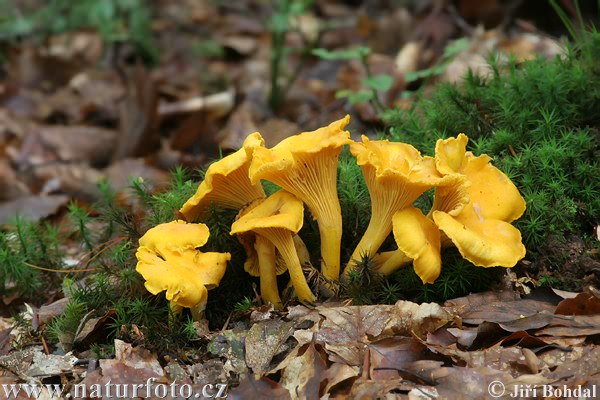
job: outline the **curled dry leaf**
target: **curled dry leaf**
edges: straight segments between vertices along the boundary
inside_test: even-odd
[[[280,320],[265,320],[253,325],[248,332],[245,341],[245,357],[247,365],[255,374],[262,375],[268,370],[272,359],[275,355],[289,349],[285,342],[292,333],[294,322],[284,322]]]

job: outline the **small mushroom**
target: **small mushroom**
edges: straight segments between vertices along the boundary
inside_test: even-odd
[[[255,184],[251,183],[248,175],[253,149],[264,145],[264,141],[257,131],[247,137],[241,149],[211,164],[207,170],[204,179],[193,196],[181,207],[180,212],[190,221],[207,217],[210,203],[214,203],[224,208],[239,209],[255,199],[266,197],[260,182]]]
[[[138,260],[136,270],[145,278],[145,287],[154,295],[166,290],[166,297],[171,303],[172,308],[183,307],[190,308],[195,319],[200,317],[206,305],[208,290],[218,286],[225,272],[227,262],[230,258],[230,253],[202,252],[196,249],[207,242],[209,234],[208,228],[203,224],[193,224],[178,220],[152,227],[139,241],[140,246],[135,254]]]
[[[430,157],[423,157],[412,145],[385,140],[371,141],[363,135],[363,142],[350,144],[350,150],[361,167],[371,199],[371,217],[368,227],[352,255],[345,270],[347,276],[354,267],[355,260],[359,260],[366,256],[373,257],[381,245],[392,230],[392,218],[395,213],[409,206],[424,192],[431,187],[451,184],[456,178],[450,175],[445,177],[440,174],[435,167],[434,159]]]
[[[349,122],[349,115],[342,119],[334,122],[327,126],[312,132],[305,132],[285,139],[271,149],[260,147],[255,148],[249,172],[251,181],[256,184],[262,179],[270,181],[291,193],[305,203],[318,223],[321,240],[322,273],[327,279],[334,280],[339,277],[340,265],[340,252],[342,229],[342,221],[336,181],[338,159],[342,146],[352,142],[349,138],[349,132],[343,130]]]
[[[257,234],[253,231],[240,232],[236,235],[246,252],[247,258],[244,264],[244,270],[252,276],[259,277],[260,281],[260,290],[263,301],[273,304],[277,308],[282,308],[282,303],[277,284],[277,276],[287,271],[287,266],[283,260],[277,260],[276,251],[274,244],[264,237]],[[238,220],[263,201],[263,199],[257,199],[241,209],[236,218]]]
[[[248,232],[255,232],[258,241],[260,236],[273,244],[285,262],[296,293],[301,301],[314,301],[315,297],[312,293],[306,281],[294,242],[293,236],[299,231],[303,223],[303,203],[288,191],[280,190],[255,205],[249,212],[240,216],[232,225],[231,234],[240,234]],[[275,263],[271,262],[265,266],[271,269],[267,272],[270,277],[274,276],[273,269]],[[268,288],[272,288],[272,284],[269,284]],[[263,289],[261,280],[261,293]]]

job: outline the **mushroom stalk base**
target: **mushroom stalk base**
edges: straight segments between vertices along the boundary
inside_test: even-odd
[[[275,245],[277,249],[286,263],[292,284],[300,301],[305,301],[314,302],[316,299],[306,281],[291,235],[280,236],[275,234],[273,235],[268,235],[268,237]]]
[[[282,308],[282,303],[279,295],[277,283],[275,248],[271,242],[259,235],[257,235],[254,247],[257,252],[259,263],[259,272],[261,296],[264,302],[268,302],[274,305],[278,309]]]
[[[323,226],[322,228],[320,223],[319,228],[321,243],[321,256],[322,260],[321,267],[321,271],[328,280],[335,280],[339,279],[340,271],[340,250],[342,231],[341,227],[333,226]]]
[[[371,221],[364,234],[348,262],[344,271],[344,276],[348,277],[350,273],[356,266],[356,261],[360,262],[365,256],[370,258],[374,256],[391,231],[392,227],[391,218],[387,219],[383,218],[371,218]]]

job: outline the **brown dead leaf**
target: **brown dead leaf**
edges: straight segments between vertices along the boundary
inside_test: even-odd
[[[419,383],[424,383],[433,384],[427,377],[420,376],[419,372],[412,367],[415,362],[421,360],[436,360],[447,361],[444,357],[435,354],[430,351],[423,344],[411,337],[394,337],[382,339],[368,345],[369,353],[369,378],[376,380],[381,380],[404,379]]]
[[[62,314],[70,300],[69,298],[62,298],[50,304],[44,305],[39,308],[34,310],[31,323],[32,325],[32,329],[37,330],[42,326],[43,326],[56,317]]]
[[[130,187],[131,180],[140,178],[149,185],[150,190],[158,190],[165,187],[170,180],[170,174],[161,169],[149,165],[142,159],[135,159],[127,158],[115,162],[103,171],[112,188],[118,192]]]
[[[319,398],[324,393],[320,393],[320,385],[323,380],[323,374],[327,367],[326,358],[321,352],[317,350],[314,343],[309,343],[301,348],[299,352],[294,357],[287,365],[283,372],[280,382],[280,384],[288,390],[293,399],[314,399]]]
[[[247,374],[244,379],[241,380],[240,385],[229,392],[227,398],[235,400],[258,399],[291,400],[292,398],[288,390],[278,383],[266,377],[262,377],[257,380],[253,374]]]
[[[535,315],[544,311],[551,313],[554,311],[555,306],[547,303],[534,300],[518,300],[516,301],[505,301],[479,305],[476,310],[460,313],[463,323],[478,325],[484,321],[502,323],[508,322]],[[537,324],[542,322],[535,321]]]
[[[4,356],[8,354],[11,348],[11,333],[13,329],[13,326],[3,329],[0,330],[0,357]]]
[[[503,329],[496,323],[484,321],[475,329],[464,329],[448,328],[448,331],[458,338],[457,343],[460,348],[466,350],[476,350],[489,347],[497,343],[509,334],[508,332]]]
[[[357,366],[362,363],[364,351],[368,343],[382,336],[400,335],[407,336],[416,335],[425,336],[427,332],[434,331],[448,322],[451,318],[449,314],[437,304],[433,303],[418,304],[406,301],[398,301],[395,305],[355,306],[331,307],[324,305],[316,308],[324,319],[316,332],[316,341],[324,345],[329,354],[331,362],[344,362],[352,366]]]
[[[557,336],[574,337],[600,334],[600,314],[595,315],[581,315],[569,316],[555,315],[549,326],[534,333],[537,336],[543,336],[547,335],[552,336]]]
[[[600,299],[589,293],[580,293],[575,298],[562,300],[555,309],[555,314],[570,315],[583,315],[600,314]]]
[[[564,379],[570,379],[574,377],[591,377],[600,374],[600,353],[600,347],[596,346],[592,346],[591,348],[584,348],[580,358],[559,365],[552,371],[547,371],[544,375],[555,383]]]
[[[124,73],[124,83],[126,87],[126,94],[118,107],[120,124],[119,125],[120,139],[117,143],[112,156],[113,161],[128,157],[136,157],[143,156],[160,146],[160,141],[158,129],[158,105],[157,84],[148,71],[138,65],[137,67]]]
[[[333,363],[330,367],[325,370],[322,375],[322,381],[325,385],[323,392],[325,394],[330,394],[335,395],[335,393],[330,393],[333,388],[338,385],[343,386],[342,383],[346,384],[351,379],[358,377],[360,372],[360,368],[356,366],[350,366],[346,364],[338,363]]]
[[[109,333],[108,324],[113,321],[115,314],[115,310],[109,310],[104,316],[97,318],[92,318],[86,321],[79,331],[76,334],[74,338],[74,345],[89,347],[93,343],[101,342]]]
[[[260,118],[257,113],[256,107],[248,101],[241,104],[237,107],[229,118],[224,128],[220,131],[218,135],[221,139],[219,143],[223,149],[237,150],[241,147],[247,135],[258,130],[257,125]]]
[[[0,225],[9,223],[17,214],[22,216],[27,219],[35,221],[45,218],[57,212],[60,208],[68,203],[70,197],[62,195],[50,195],[48,196],[28,196],[0,204]]]
[[[140,346],[134,348],[132,345],[117,339],[115,339],[115,359],[113,360],[101,360],[100,364],[102,368],[102,361],[104,361],[107,366],[116,363],[116,362],[121,363],[136,369],[147,369],[160,376],[164,376],[164,372],[157,359],[155,354],[154,354]]]
[[[515,301],[520,299],[520,296],[515,291],[509,290],[499,290],[497,291],[490,291],[478,293],[474,293],[463,297],[447,300],[444,304],[444,306],[453,308],[460,314],[469,312],[478,309],[481,305],[509,301]]]
[[[269,368],[272,358],[279,353],[289,349],[285,342],[293,332],[294,322],[286,322],[279,320],[265,320],[254,324],[248,331],[245,341],[245,357],[247,365],[256,375],[263,375]]]
[[[415,385],[405,383],[396,379],[392,380],[379,381],[375,380],[369,380],[364,378],[360,378],[352,385],[351,392],[346,396],[341,397],[346,398],[363,400],[378,399],[395,398],[400,390],[408,391]]]
[[[357,366],[361,364],[366,344],[371,340],[379,336],[390,318],[391,306],[363,306],[331,307],[321,306],[317,308],[320,314],[325,317],[316,336],[317,342],[323,344],[329,353],[331,362],[344,362],[352,366]]]
[[[56,153],[58,159],[65,161],[80,161],[87,162],[92,165],[102,165],[107,163],[110,158],[117,139],[117,134],[115,131],[103,128],[88,126],[39,126],[38,128],[42,145]]]
[[[3,159],[0,159],[0,202],[10,200],[29,195],[30,191],[25,183],[21,182],[7,160]]]
[[[90,201],[97,201],[100,197],[101,193],[98,187],[98,182],[105,177],[101,172],[83,162],[77,163],[64,163],[54,162],[33,167],[32,174],[34,179],[42,186],[41,192],[47,194],[55,192],[59,192],[71,195],[73,197]]]
[[[490,396],[488,388],[493,381],[509,382],[513,377],[507,372],[500,371],[487,366],[483,366],[468,368],[455,366],[451,368],[447,367],[440,368],[432,371],[432,377],[438,383],[435,387],[437,398],[444,399],[488,399]]]

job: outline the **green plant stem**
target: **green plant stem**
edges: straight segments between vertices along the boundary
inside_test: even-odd
[[[371,87],[371,91],[373,96],[370,102],[375,110],[378,114],[383,112],[386,108],[380,99],[377,90]],[[368,78],[372,78],[372,73],[368,61],[368,54],[363,54],[360,59],[362,64],[365,69],[366,74]]]

